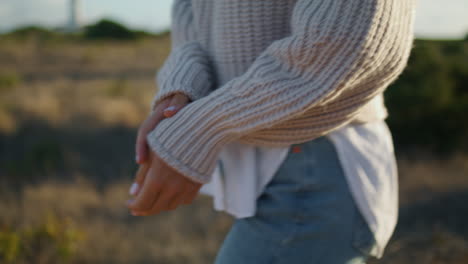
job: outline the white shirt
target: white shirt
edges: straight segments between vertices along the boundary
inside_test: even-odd
[[[374,235],[377,242],[376,255],[381,256],[386,245],[392,234],[397,222],[398,210],[398,194],[397,167],[391,134],[384,120],[380,121],[356,125],[348,125],[327,135],[334,145],[336,149],[353,197],[359,209]],[[258,147],[234,142],[225,146],[221,152],[219,158],[222,162],[222,169],[219,162],[213,174],[212,180],[200,189],[201,193],[213,196],[215,209],[226,212],[237,218],[249,217],[255,214],[257,198],[262,194],[264,188],[272,178],[289,152],[289,147],[284,148]]]

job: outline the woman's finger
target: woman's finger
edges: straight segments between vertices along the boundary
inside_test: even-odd
[[[199,188],[194,188],[187,192],[182,203],[187,205],[192,203],[195,198],[197,197],[199,190]]]
[[[191,190],[190,187],[186,186],[181,188],[183,189],[182,190],[168,202],[168,210],[173,210],[177,208],[180,205],[184,204],[185,200],[186,202],[187,197],[190,193]]]
[[[164,190],[160,193],[160,195],[155,201],[152,207],[148,213],[151,214],[156,214],[169,209],[169,203],[176,198],[179,194],[179,192],[175,189],[174,188],[169,186],[165,186]]]
[[[138,164],[142,164],[148,157],[148,147],[146,137],[149,132],[153,130],[160,121],[164,118],[163,114],[163,110],[168,106],[172,98],[168,97],[155,107],[154,111],[150,115],[142,124],[138,131],[136,143],[135,147],[136,155],[135,159]]]
[[[140,165],[135,178],[134,182],[130,188],[129,193],[131,195],[136,196],[140,190],[141,186],[143,186],[144,180],[149,168],[150,164],[149,162],[146,162],[141,165]]]
[[[146,211],[151,208],[153,203],[158,196],[160,191],[164,189],[163,183],[157,175],[158,171],[154,166],[151,166],[148,171],[145,177],[143,185],[140,191],[137,196],[133,199],[127,201],[127,206],[130,210],[135,211]]]
[[[177,93],[175,94],[174,94],[168,106],[168,107],[165,108],[163,113],[165,117],[171,117],[174,115],[182,108],[189,103],[189,99],[185,94],[181,93]]]

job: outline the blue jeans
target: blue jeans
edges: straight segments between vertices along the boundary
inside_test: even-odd
[[[216,264],[329,264],[350,264],[365,263],[370,256],[370,251],[375,244],[373,236],[357,207],[352,197],[336,152],[334,146],[328,138],[322,137],[294,146],[300,146],[301,152],[297,153],[290,151],[271,181],[257,201],[257,211],[255,216],[236,220],[221,247],[215,260]]]

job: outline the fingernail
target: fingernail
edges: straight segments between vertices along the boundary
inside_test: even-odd
[[[139,185],[138,183],[133,183],[130,188],[129,190],[129,194],[132,195],[136,195],[137,191],[138,191]]]
[[[175,110],[176,112],[176,107],[174,106],[170,106],[166,108],[166,110],[165,108],[163,112],[165,116],[167,116],[173,114],[174,114]]]
[[[164,111],[175,111],[176,110],[176,106],[170,106],[166,108],[165,107]]]
[[[138,155],[136,155],[135,158],[136,163],[140,164],[138,163],[140,163],[140,159]]]

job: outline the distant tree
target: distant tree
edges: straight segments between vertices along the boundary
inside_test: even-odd
[[[396,143],[402,147],[412,146],[417,147],[424,147],[441,152],[462,151],[468,151],[468,124],[466,117],[468,110],[468,52],[467,41],[441,41],[417,40],[405,72],[385,93],[386,101],[390,113],[388,123],[394,133]]]
[[[103,19],[95,24],[85,27],[84,33],[84,37],[88,39],[109,39],[128,40],[132,40],[137,38],[138,34],[122,25],[116,22],[107,19]]]
[[[36,26],[30,25],[32,26],[26,26],[15,29],[6,34],[7,36],[18,37],[28,37],[32,36],[44,38],[48,38],[53,37],[57,35],[57,33],[48,29],[42,27]]]

